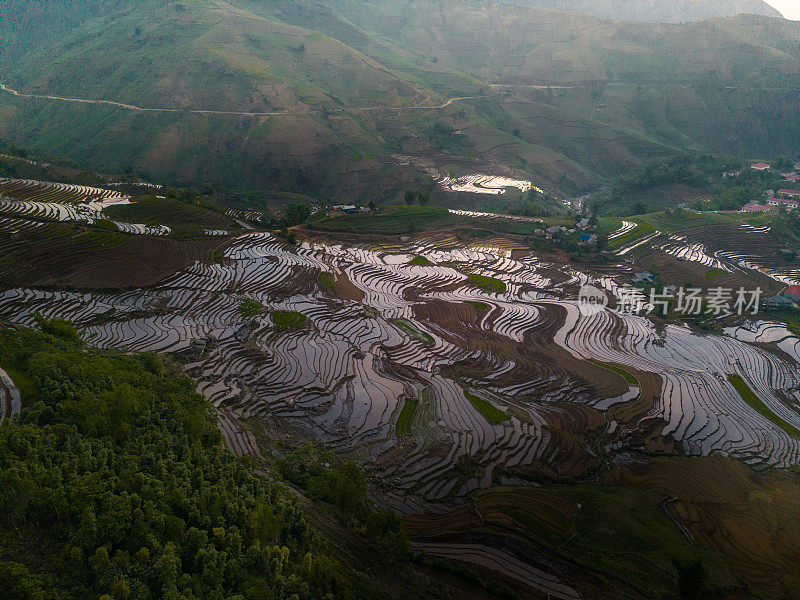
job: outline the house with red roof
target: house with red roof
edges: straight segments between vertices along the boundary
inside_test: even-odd
[[[786,173],[782,174],[783,179],[790,182],[795,182],[800,181],[800,175],[796,172],[789,172],[791,173]]]
[[[788,210],[793,210],[797,208],[799,204],[798,200],[772,197],[767,199],[767,205],[777,207],[784,207]]]
[[[766,171],[770,169],[771,165],[762,162],[758,162],[751,165],[751,169],[758,171]]]
[[[800,199],[800,190],[788,189],[780,189],[777,193],[778,197],[783,197]]]
[[[778,210],[778,206],[768,205],[760,205],[749,203],[742,207],[741,212],[749,212],[753,213],[758,212],[766,212]]]

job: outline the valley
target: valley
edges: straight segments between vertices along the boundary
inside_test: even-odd
[[[578,561],[567,569],[528,556],[532,548],[566,561],[563,550],[536,536],[513,542],[504,517],[488,521],[479,509],[480,525],[463,511],[493,490],[515,490],[506,499],[514,527],[527,536],[538,529],[517,515],[514,493],[523,499],[549,481],[541,499],[567,510],[558,498],[578,484],[618,486],[643,469],[657,479],[673,466],[647,457],[668,456],[715,463],[722,471],[740,463],[756,470],[794,471],[799,467],[800,337],[769,316],[725,318],[712,334],[672,317],[621,312],[584,305],[578,297],[585,285],[601,291],[617,308],[634,296],[639,309],[652,310],[647,294],[630,282],[639,265],[658,265],[659,280],[669,283],[716,274],[701,286],[762,286],[771,294],[800,281],[798,270],[775,261],[775,242],[744,215],[662,213],[615,220],[609,229],[610,262],[581,264],[550,251],[532,252],[525,238],[546,225],[541,219],[412,206],[379,209],[376,214],[342,215],[294,229],[295,243],[204,208],[93,187],[4,179],[1,224],[6,265],[13,264],[11,248],[53,227],[86,227],[97,239],[125,237],[116,255],[130,263],[125,289],[116,291],[106,275],[83,271],[78,289],[14,285],[26,277],[6,269],[0,299],[0,317],[19,326],[35,326],[38,319],[68,319],[91,349],[169,355],[216,410],[227,448],[267,466],[301,441],[310,441],[362,466],[377,504],[405,517],[413,549],[458,560],[530,591],[563,598],[583,597],[579,590],[630,585],[630,597],[643,597],[666,584],[645,574],[608,579],[615,570]],[[703,534],[704,518],[686,512],[692,501],[666,486],[679,509],[667,508],[655,492],[633,491],[626,482],[622,488],[655,515],[666,514],[673,522],[659,523],[681,548],[681,530],[690,541]],[[214,253],[153,272],[156,255],[129,255],[133,240],[144,246],[213,244]],[[706,562],[719,586],[733,586],[731,551],[712,540]],[[52,260],[45,254],[25,258],[28,272],[41,270]],[[507,223],[525,233],[481,232]],[[381,219],[408,224],[379,234]],[[503,540],[504,555],[488,551],[490,540]],[[466,520],[451,530],[450,513]],[[343,229],[361,228],[356,239]]]
[[[143,0],[28,0],[0,5],[0,597],[34,600],[786,600],[800,595],[800,27],[763,0]]]

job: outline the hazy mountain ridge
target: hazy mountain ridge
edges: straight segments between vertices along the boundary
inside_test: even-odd
[[[524,6],[560,10],[583,12],[605,19],[660,23],[684,23],[714,17],[724,17],[742,14],[752,14],[776,17],[783,16],[778,11],[762,0],[502,0],[509,3]]]
[[[265,113],[259,116],[132,112],[108,106],[72,105],[0,94],[0,134],[22,145],[73,158],[100,170],[121,171],[132,168],[151,178],[190,184],[216,180],[232,187],[285,189],[334,197],[386,197],[426,181],[420,171],[397,165],[392,155],[435,155],[445,164],[464,160],[513,169],[550,187],[582,191],[646,158],[676,149],[746,153],[794,151],[799,128],[797,88],[799,24],[754,15],[681,25],[659,25],[604,21],[588,15],[466,0],[366,0],[305,0],[289,3],[272,0],[215,0],[199,3],[74,0],[62,5],[34,0],[21,9],[0,14],[0,29],[10,48],[0,59],[4,83],[25,92],[124,102],[144,107]]]

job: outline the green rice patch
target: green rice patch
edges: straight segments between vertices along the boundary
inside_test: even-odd
[[[634,376],[625,370],[621,368],[599,361],[593,359],[589,359],[588,363],[589,362],[595,365],[618,374],[622,376],[629,385],[639,385],[638,379]]]
[[[489,422],[494,424],[503,422],[509,420],[510,417],[498,409],[488,401],[482,399],[467,391],[464,391],[465,396],[470,402]]]
[[[305,323],[307,319],[304,315],[298,312],[290,311],[276,311],[271,313],[272,319],[276,327],[280,329],[294,329],[299,327]]]
[[[472,285],[483,289],[488,292],[503,293],[506,291],[506,284],[500,280],[496,278],[474,274],[468,274],[468,282]]]
[[[465,303],[471,306],[479,312],[485,312],[489,307],[489,305],[485,303],[476,301],[465,301]]]
[[[404,319],[393,319],[392,323],[412,337],[419,339],[428,344],[434,344],[435,342],[432,336],[416,328],[413,323]]]
[[[419,404],[419,401],[413,398],[407,398],[404,402],[403,407],[397,421],[395,431],[398,436],[410,435],[411,431],[411,424]]]
[[[742,377],[738,375],[728,375],[728,381],[732,384],[743,399],[755,410],[760,414],[767,418],[790,435],[800,438],[800,430],[785,421],[769,409],[758,396],[754,393],[750,387]]]

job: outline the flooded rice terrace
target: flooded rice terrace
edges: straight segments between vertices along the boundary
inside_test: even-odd
[[[309,438],[360,461],[379,479],[381,501],[402,513],[448,505],[476,488],[534,472],[572,477],[631,449],[672,449],[699,456],[720,451],[755,465],[800,465],[800,441],[747,404],[727,377],[740,374],[773,413],[792,426],[800,429],[800,341],[788,331],[760,322],[719,335],[699,335],[682,326],[657,327],[647,318],[604,310],[585,311],[577,301],[577,289],[587,282],[618,296],[624,288],[611,279],[540,261],[537,257],[513,258],[509,249],[465,245],[443,235],[397,246],[365,247],[306,243],[290,248],[266,233],[251,233],[234,240],[218,264],[198,263],[151,288],[119,293],[91,293],[13,289],[0,293],[0,317],[32,325],[35,313],[73,320],[90,346],[138,351],[187,352],[186,372],[198,381],[198,390],[233,418],[279,420]],[[264,305],[262,314],[244,319],[239,307],[246,297]],[[280,316],[289,313],[305,316],[287,327]],[[688,250],[714,265],[701,247]],[[617,364],[628,377],[608,367]]]

